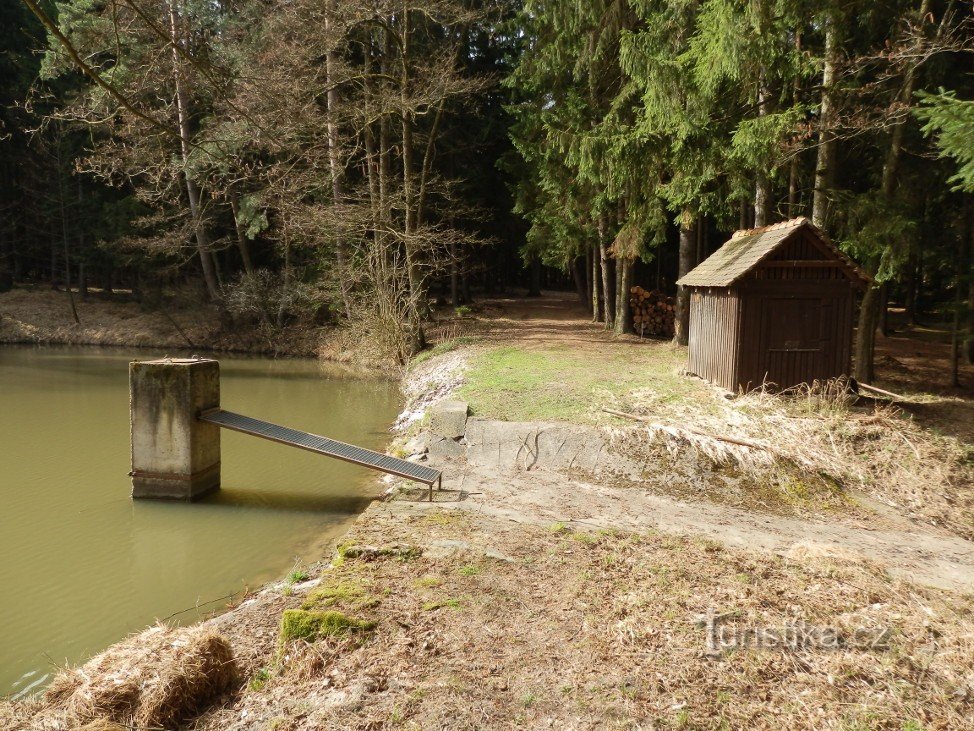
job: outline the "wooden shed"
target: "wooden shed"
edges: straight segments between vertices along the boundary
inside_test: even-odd
[[[850,373],[855,292],[866,287],[871,279],[807,219],[799,218],[758,229],[740,231],[677,283],[690,289],[689,371],[729,390],[751,390],[765,383],[784,388],[845,375]]]

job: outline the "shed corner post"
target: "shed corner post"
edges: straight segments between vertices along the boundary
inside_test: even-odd
[[[190,501],[220,488],[220,431],[218,426],[197,419],[199,412],[220,407],[220,374],[218,361],[210,359],[165,359],[129,363],[131,449],[132,459],[132,497]]]

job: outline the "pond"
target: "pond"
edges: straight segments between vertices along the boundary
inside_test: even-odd
[[[189,622],[225,605],[228,595],[286,575],[294,564],[317,560],[348,524],[382,489],[374,474],[360,467],[234,432],[222,433],[222,490],[194,504],[131,500],[128,406],[128,362],[162,356],[153,352],[109,349],[2,346],[0,350],[0,617],[0,695],[20,696],[44,686],[55,666],[78,662],[155,620]],[[348,378],[311,360],[283,360],[221,355],[221,402],[227,409],[382,451],[399,405],[399,391],[393,382]]]

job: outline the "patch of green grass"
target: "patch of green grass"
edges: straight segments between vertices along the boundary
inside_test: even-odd
[[[435,611],[442,608],[449,608],[457,610],[462,609],[462,603],[459,599],[451,598],[452,599],[439,600],[427,602],[423,604],[423,611]]]
[[[440,526],[445,526],[464,521],[467,517],[460,514],[459,511],[437,510],[421,517],[421,522]]]
[[[326,585],[320,586],[310,592],[302,605],[303,609],[309,610],[341,604],[358,609],[373,606],[378,603],[377,599],[368,595],[364,587],[354,582],[343,581],[337,584]]]
[[[562,522],[558,522],[551,524],[548,528],[549,532],[560,535],[569,532],[570,530],[566,524]]]
[[[310,573],[302,567],[296,565],[286,577],[286,584],[291,585],[307,581],[310,577]]]
[[[415,580],[414,585],[418,588],[431,588],[440,586],[442,584],[442,580],[437,577],[429,575],[427,575]]]
[[[590,351],[559,344],[536,350],[504,346],[490,348],[472,355],[463,385],[457,395],[468,401],[474,414],[511,421],[551,419],[566,421],[603,421],[608,417],[600,411],[602,406],[637,389],[652,388],[655,405],[679,402],[702,388],[677,372],[684,363],[685,352],[661,344],[636,347],[607,347],[596,356]]]
[[[270,672],[268,668],[262,667],[256,671],[254,675],[250,680],[248,684],[249,689],[256,692],[263,689],[270,677]]]
[[[475,576],[481,572],[480,566],[469,564],[460,568],[458,571],[461,575],[466,576]]]
[[[301,639],[310,642],[323,638],[343,635],[353,632],[361,632],[373,630],[376,626],[376,622],[353,618],[339,611],[328,611],[322,612],[299,609],[287,609],[282,614],[279,631],[279,644],[283,646],[288,642]]]

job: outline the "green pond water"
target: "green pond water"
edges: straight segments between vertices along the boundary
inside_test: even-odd
[[[131,501],[127,368],[130,360],[157,358],[161,353],[107,349],[0,346],[0,694],[16,697],[44,686],[55,665],[81,661],[131,632],[167,616],[186,623],[226,604],[212,600],[286,575],[295,563],[318,560],[353,518],[382,490],[376,476],[360,467],[233,432],[222,433],[222,491],[193,504]],[[397,387],[392,382],[345,378],[313,361],[221,356],[221,398],[224,408],[382,451],[400,402]]]

